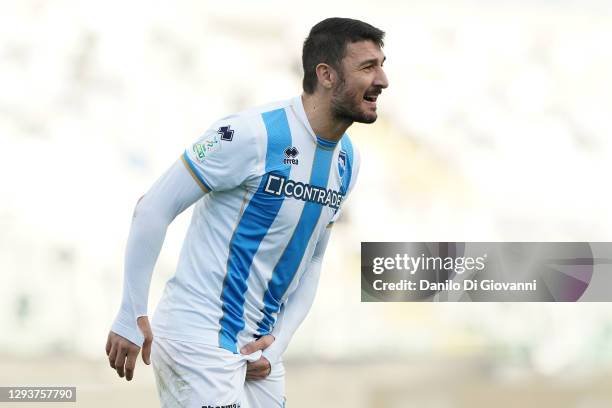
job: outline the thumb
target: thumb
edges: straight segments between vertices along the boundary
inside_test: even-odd
[[[251,354],[257,351],[266,349],[274,341],[274,337],[271,335],[266,335],[255,341],[251,342],[247,344],[240,350],[242,354]]]
[[[142,347],[142,358],[144,363],[148,365],[152,364],[151,363],[150,359],[152,343],[153,339],[151,337],[147,338],[146,338]]]
[[[151,348],[153,340],[153,335],[148,318],[147,316],[141,316],[137,318],[137,323],[141,331],[144,336],[144,342],[142,348],[142,359],[145,364],[150,365],[150,360]]]

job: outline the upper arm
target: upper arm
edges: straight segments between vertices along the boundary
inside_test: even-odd
[[[331,233],[331,229],[325,228],[322,232],[316,244],[312,257],[312,261],[321,263],[327,247]]]
[[[258,160],[257,138],[250,128],[247,119],[241,116],[233,115],[216,122],[198,139],[186,148],[181,158],[184,166],[204,192],[229,190],[242,184],[255,173]]]
[[[179,214],[198,200],[204,195],[203,191],[196,185],[180,160],[176,160],[174,164],[161,175],[147,192],[138,202],[134,213],[134,217],[141,215],[152,216],[164,219],[169,223]]]

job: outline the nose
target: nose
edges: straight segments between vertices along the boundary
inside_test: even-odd
[[[374,85],[383,88],[387,88],[389,84],[388,79],[382,67],[380,67],[374,81]]]

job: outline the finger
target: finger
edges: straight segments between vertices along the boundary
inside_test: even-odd
[[[261,338],[260,341],[262,341],[263,345],[262,349],[265,349],[271,345],[275,340],[274,336],[270,335],[266,335]]]
[[[272,370],[271,362],[265,357],[263,356],[259,359],[262,360],[267,368],[267,372],[266,376],[267,376],[271,374],[271,368]]]
[[[108,355],[110,367],[114,369],[116,368],[115,365],[115,361],[118,347],[116,342],[113,342],[111,347],[110,354]]]
[[[274,337],[271,335],[266,335],[255,341],[249,343],[244,346],[241,350],[241,354],[251,354],[259,350],[262,350],[266,348],[274,342]]]
[[[258,371],[259,374],[264,378],[268,376],[271,370],[271,368],[270,367],[266,365],[262,365],[262,366]]]
[[[111,336],[109,332],[109,336],[108,334],[105,350],[106,350],[106,355],[109,356],[110,354],[112,344],[111,341]]]
[[[261,359],[256,362],[256,366],[254,372],[256,374],[262,378],[266,377],[270,374],[271,370],[271,366],[268,360],[262,357]]]
[[[240,351],[242,355],[243,354],[246,355],[254,353],[257,349],[256,348],[256,341],[252,341],[254,342],[251,342],[242,347]]]
[[[247,363],[246,379],[249,380],[251,380],[257,378],[257,371],[258,369],[255,363]]]
[[[249,380],[259,380],[263,379],[267,377],[267,375],[266,371],[257,370],[249,373],[247,373],[246,379]]]
[[[266,375],[268,371],[268,366],[263,361],[259,360],[258,361],[253,363],[252,363],[251,367],[247,366],[247,374],[252,376],[261,377]]]
[[[128,352],[127,356],[127,360],[125,366],[125,373],[127,381],[131,381],[133,377],[134,372],[137,358],[138,357],[139,349],[135,348],[131,348]]]
[[[247,373],[246,378],[248,380],[257,380],[263,378],[260,376],[262,375],[255,372],[249,372],[251,373]]]
[[[250,374],[255,372],[258,370],[258,366],[257,366],[256,362],[248,362],[247,365],[247,374]]]
[[[122,379],[124,376],[124,372],[125,360],[127,353],[127,348],[122,348],[124,347],[119,346],[115,362],[115,367],[118,374]]]
[[[152,344],[153,340],[151,336],[150,338],[146,338],[143,344],[142,351],[142,358],[144,363],[148,365],[150,365],[151,364],[150,359]]]

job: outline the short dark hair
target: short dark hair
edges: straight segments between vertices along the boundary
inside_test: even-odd
[[[303,88],[306,93],[311,94],[315,91],[317,83],[316,66],[320,63],[328,64],[340,72],[340,64],[346,53],[347,44],[365,40],[371,40],[381,48],[385,45],[383,41],[385,33],[381,30],[367,23],[354,19],[334,17],[326,19],[313,26],[303,45],[302,62],[304,72],[303,83]]]

